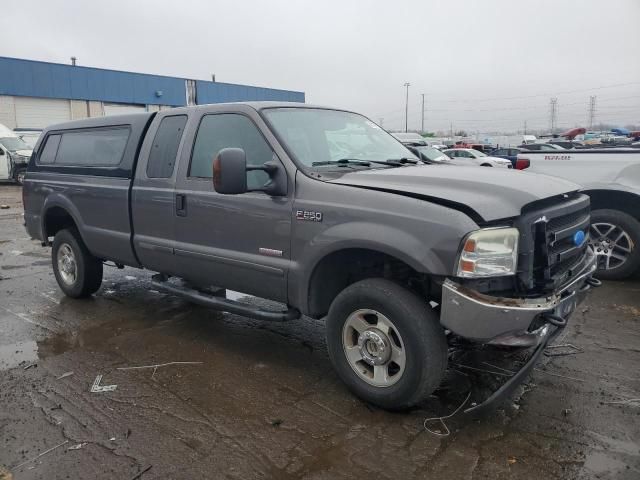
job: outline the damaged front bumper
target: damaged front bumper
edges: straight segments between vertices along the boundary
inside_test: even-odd
[[[486,344],[520,347],[531,347],[539,344],[548,336],[552,326],[562,326],[584,298],[584,294],[589,288],[592,276],[596,269],[596,256],[589,247],[583,268],[571,280],[547,297],[535,298],[512,298],[498,297],[482,294],[448,279],[443,283],[440,321],[443,326],[457,335],[467,339]]]
[[[601,283],[591,277],[596,269],[596,256],[589,247],[583,269],[549,297],[533,299],[518,299],[493,297],[478,293],[449,280],[444,283],[441,310],[441,323],[455,334],[472,340],[491,345],[522,347],[536,347],[527,361],[497,390],[487,399],[466,409],[465,413],[478,415],[488,410],[511,394],[522,383],[532,370],[547,346],[552,343],[564,328],[568,320],[591,286],[596,286]]]

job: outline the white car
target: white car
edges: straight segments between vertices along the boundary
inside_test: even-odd
[[[489,167],[513,168],[512,161],[505,159],[496,157],[492,157],[474,149],[455,148],[442,151],[444,153],[455,160],[466,162],[470,165],[475,165]],[[462,162],[455,162],[459,164]]]

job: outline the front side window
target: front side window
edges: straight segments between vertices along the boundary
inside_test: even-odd
[[[323,109],[285,107],[285,108],[263,109],[264,114],[275,131],[296,159],[305,166],[313,167],[323,162],[333,162],[346,159],[350,160],[377,161],[395,160],[405,158],[416,159],[414,155],[394,137],[363,116],[348,112]]]
[[[244,150],[246,155],[247,165],[260,166],[273,159],[273,152],[260,132],[250,119],[243,115],[237,114],[211,114],[203,117],[197,133],[193,149],[189,173],[189,177],[213,178],[213,160],[220,150],[227,148],[240,148]],[[247,179],[247,189],[259,189],[270,179],[264,171],[249,171]]]
[[[130,131],[129,127],[116,127],[77,131],[63,132],[55,161],[55,165],[84,166],[116,166],[121,162],[128,139]]]
[[[155,136],[152,144],[147,167],[147,176],[150,178],[168,178],[172,176],[174,170],[178,148],[182,137],[187,119],[187,115],[180,115],[178,116],[168,116],[162,119]]]

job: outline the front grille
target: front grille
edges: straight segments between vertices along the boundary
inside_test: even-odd
[[[587,217],[591,214],[589,208],[585,208],[572,213],[567,214],[559,217],[553,218],[547,222],[547,228],[550,230],[557,230],[570,225],[574,224],[585,217]]]
[[[557,202],[547,202],[538,209],[530,208],[515,225],[520,229],[521,235],[519,264],[521,268],[518,276],[526,289],[534,289],[538,291],[550,291],[563,284],[580,271],[585,258],[588,245],[588,236],[590,219],[589,200],[587,196],[580,194],[576,194]],[[580,245],[575,245],[574,236],[579,229],[585,233],[585,241]]]

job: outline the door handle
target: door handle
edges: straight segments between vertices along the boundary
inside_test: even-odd
[[[183,194],[176,194],[176,199],[175,203],[176,215],[179,216],[186,216],[187,214],[187,207],[186,196]]]

